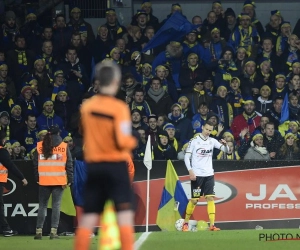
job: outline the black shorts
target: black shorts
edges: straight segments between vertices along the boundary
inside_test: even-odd
[[[211,176],[203,177],[201,177],[197,176],[195,181],[192,181],[191,179],[191,198],[199,198],[202,196],[213,196],[215,195],[214,188],[215,184],[214,179],[214,175]]]
[[[99,213],[103,212],[104,206],[106,201],[110,199],[114,201],[115,205],[117,211],[122,210],[132,209],[132,192],[129,177],[128,170],[126,162],[103,162],[99,163],[95,163],[87,164],[88,175],[87,180],[85,185],[84,198],[84,213]]]

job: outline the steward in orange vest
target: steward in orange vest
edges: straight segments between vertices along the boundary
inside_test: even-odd
[[[37,143],[37,149],[34,154],[33,158],[34,170],[36,181],[39,185],[39,206],[36,229],[36,234],[34,239],[38,240],[42,240],[42,230],[45,219],[45,213],[50,195],[52,193],[52,211],[51,226],[50,239],[58,239],[57,231],[60,215],[60,209],[63,190],[73,183],[73,166],[72,157],[67,143],[63,142],[60,133],[59,126],[55,125],[51,126],[43,141]]]
[[[19,170],[11,160],[8,151],[2,146],[5,144],[6,138],[6,134],[4,131],[0,131],[0,228],[2,228],[3,234],[4,236],[8,237],[17,234],[17,232],[12,230],[11,229],[5,218],[4,213],[4,209],[3,192],[4,186],[8,179],[8,171],[13,174],[21,180],[22,180],[24,186],[28,185],[27,184],[27,181]]]

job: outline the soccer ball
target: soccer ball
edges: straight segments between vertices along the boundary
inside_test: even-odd
[[[203,231],[208,229],[208,223],[206,221],[202,220],[200,220],[199,222],[198,220],[197,227],[197,228],[199,231]]]
[[[176,230],[181,231],[182,231],[182,228],[184,223],[184,219],[179,219],[175,222],[175,226]]]

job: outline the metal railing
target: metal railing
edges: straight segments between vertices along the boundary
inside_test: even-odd
[[[80,8],[81,10],[81,16],[84,18],[105,18],[105,11],[107,7],[107,0],[73,0],[70,5],[70,11],[72,7],[72,6],[76,6]]]

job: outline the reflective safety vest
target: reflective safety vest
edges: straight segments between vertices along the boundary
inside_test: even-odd
[[[43,149],[42,142],[37,142],[38,162],[39,185],[46,186],[63,185],[67,185],[66,165],[67,159],[67,143],[63,142],[57,146],[53,148],[51,156],[46,160],[43,154]]]
[[[5,183],[7,182],[8,175],[8,171],[6,167],[1,163],[0,164],[0,182]],[[1,145],[0,148],[3,148]]]

